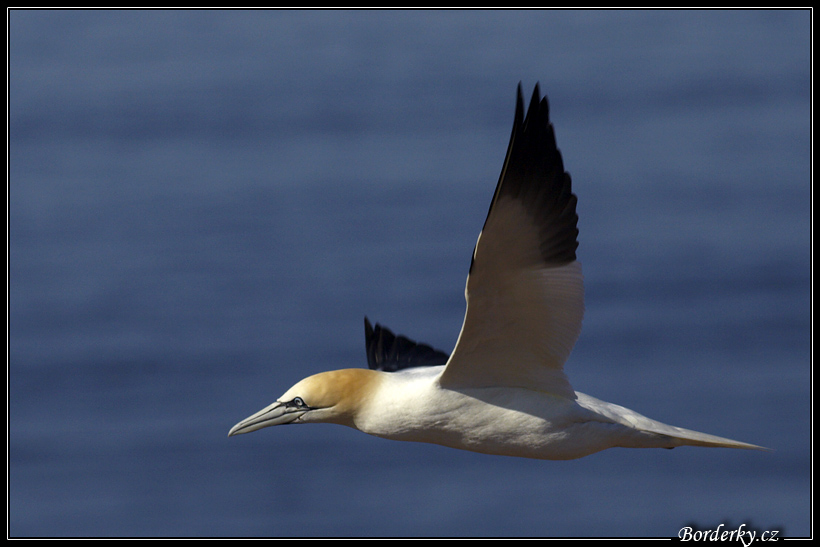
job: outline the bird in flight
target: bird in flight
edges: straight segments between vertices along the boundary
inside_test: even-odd
[[[364,318],[368,367],[321,372],[298,382],[273,403],[232,427],[229,437],[281,424],[330,423],[345,425],[381,438],[431,443],[488,454],[558,460],[579,458],[612,447],[645,448],[672,448],[684,445],[754,449],[762,447],[661,423],[623,407],[574,391],[562,369],[579,335],[584,311],[584,293],[581,267],[575,256],[578,243],[576,200],[557,145],[546,98],[541,98],[537,83],[525,115],[523,94],[519,83],[514,121],[507,153],[485,222],[474,249],[466,284],[467,312],[455,347],[450,355],[399,335]]]

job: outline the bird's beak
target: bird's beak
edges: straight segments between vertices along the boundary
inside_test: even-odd
[[[232,436],[251,432],[263,428],[271,426],[291,423],[309,410],[305,408],[299,408],[289,407],[284,403],[277,401],[269,406],[241,421],[231,428],[228,436]]]

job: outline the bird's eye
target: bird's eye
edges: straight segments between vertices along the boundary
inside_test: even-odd
[[[291,402],[292,405],[301,408],[307,406],[301,397],[295,397]]]

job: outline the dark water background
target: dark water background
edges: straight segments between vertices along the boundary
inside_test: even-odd
[[[804,537],[810,533],[811,274],[810,13],[806,11],[612,12],[283,12],[13,11],[9,15],[9,535],[154,536],[675,536],[682,526],[746,525]],[[472,248],[488,207],[506,149],[519,80],[529,92],[537,80],[550,99],[558,140],[577,195],[587,299],[584,330],[566,369],[576,389],[668,422],[775,448],[771,453],[708,449],[612,450],[573,462],[548,462],[479,455],[436,446],[385,441],[331,425],[275,428],[228,440],[227,430],[310,373],[365,365],[363,316],[446,350],[453,348],[464,312],[463,287]]]

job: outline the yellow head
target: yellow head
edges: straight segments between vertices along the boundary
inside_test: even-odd
[[[381,378],[382,373],[367,369],[344,369],[320,373],[306,378],[296,384],[272,404],[235,425],[229,432],[229,436],[251,432],[269,426],[293,423],[334,423],[353,427],[356,414],[365,404]]]

